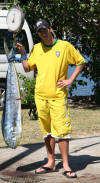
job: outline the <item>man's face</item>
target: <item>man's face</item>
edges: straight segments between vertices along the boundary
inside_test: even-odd
[[[42,28],[40,30],[39,28],[38,35],[45,43],[46,39],[47,41],[49,37],[50,37],[51,33],[51,28],[46,29]]]

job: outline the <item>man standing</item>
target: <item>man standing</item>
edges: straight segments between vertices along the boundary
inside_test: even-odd
[[[85,62],[84,58],[80,54],[69,42],[56,39],[53,35],[53,31],[49,23],[45,19],[40,19],[36,24],[36,29],[37,33],[41,40],[41,43],[35,44],[32,50],[28,59],[28,61],[25,54],[24,46],[17,42],[17,47],[20,51],[23,59],[22,63],[25,71],[28,72],[35,69],[35,65],[37,68],[37,74],[35,90],[35,100],[37,108],[39,120],[46,146],[47,153],[48,157],[48,162],[44,165],[36,170],[35,173],[38,174],[56,171],[54,152],[55,148],[55,138],[58,138],[58,143],[62,158],[64,172],[62,174],[69,178],[75,178],[78,176],[70,169],[68,161],[68,152],[69,140],[71,137],[71,126],[68,108],[67,103],[67,86],[71,84],[82,70],[84,66]],[[67,78],[68,68],[68,64],[72,64],[77,65],[73,73],[70,78]]]

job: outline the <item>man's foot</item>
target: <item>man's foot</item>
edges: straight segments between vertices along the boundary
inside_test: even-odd
[[[77,177],[76,173],[71,170],[67,171],[64,171],[63,174],[65,176],[68,178],[77,178]]]
[[[55,165],[52,165],[48,163],[46,164],[45,165],[41,167],[36,170],[35,169],[35,174],[41,174],[46,173],[53,172],[57,171]]]
[[[54,172],[58,172],[56,171],[58,170],[47,167],[41,166],[43,167],[38,168],[40,169],[35,170],[35,174],[42,174]]]

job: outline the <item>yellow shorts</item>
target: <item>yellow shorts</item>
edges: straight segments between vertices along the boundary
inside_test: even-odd
[[[66,139],[70,139],[71,137],[71,126],[70,122],[68,106],[65,99],[49,100],[41,99],[37,97],[35,97],[35,101],[37,108],[38,115],[39,119],[39,123],[42,130],[43,136],[45,138],[49,135],[50,135],[55,138]]]

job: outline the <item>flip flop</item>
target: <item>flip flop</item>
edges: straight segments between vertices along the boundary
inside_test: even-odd
[[[43,166],[40,168],[44,170],[40,172],[37,172],[35,169],[35,174],[42,174],[54,172],[57,172],[59,170],[52,170],[54,169],[47,167],[43,167]]]
[[[65,176],[68,178],[77,178],[77,175],[76,174],[73,176],[68,175],[69,172],[70,174],[75,172],[71,171],[73,170],[69,171],[64,171],[63,174]]]

